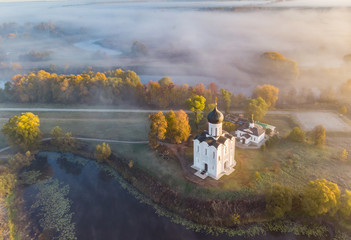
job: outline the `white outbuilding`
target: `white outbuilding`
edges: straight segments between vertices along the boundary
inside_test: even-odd
[[[194,142],[194,156],[192,168],[199,170],[194,174],[204,179],[209,176],[217,180],[224,175],[228,175],[232,173],[236,164],[235,157],[235,137],[222,129],[222,123],[224,118],[222,113],[218,110],[216,105],[213,111],[209,113],[207,117],[208,121],[208,131],[203,131],[201,135],[195,137]]]
[[[265,138],[265,129],[260,125],[255,123],[252,116],[251,121],[243,124],[239,127],[236,129],[235,133],[238,139],[239,139],[242,144],[250,145],[248,144],[253,143],[257,145],[263,142]]]

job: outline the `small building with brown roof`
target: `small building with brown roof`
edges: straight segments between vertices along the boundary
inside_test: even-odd
[[[239,138],[241,143],[249,145],[250,143],[259,144],[265,139],[265,129],[260,125],[255,123],[253,119],[249,122],[246,122],[240,126],[239,126],[235,132],[236,137]]]

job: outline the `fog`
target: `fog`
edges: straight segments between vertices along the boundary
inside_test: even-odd
[[[185,2],[178,1],[162,2],[95,2],[89,3],[81,1],[21,2],[0,3],[1,22],[16,22],[19,27],[29,22],[34,25],[43,22],[55,24],[60,30],[59,34],[35,33],[30,32],[30,36],[25,35],[25,31],[18,31],[15,40],[3,35],[0,44],[0,52],[3,56],[2,64],[8,66],[16,61],[23,67],[19,70],[3,71],[0,80],[8,80],[10,75],[18,71],[27,72],[33,69],[45,68],[54,63],[60,70],[66,68],[69,74],[89,66],[101,70],[118,67],[135,70],[138,74],[148,76],[159,76],[168,75],[183,80],[179,83],[187,82],[183,79],[189,77],[189,84],[198,83],[203,76],[205,82],[209,79],[216,79],[220,85],[228,88],[234,92],[243,92],[247,94],[258,84],[273,83],[282,87],[336,87],[351,77],[351,67],[342,60],[344,56],[351,53],[351,11],[347,6],[351,5],[348,1],[313,1],[258,1],[233,1],[223,2],[219,1]],[[297,62],[301,73],[300,77],[293,82],[267,78],[258,73],[260,55],[266,51],[276,51]],[[50,58],[42,61],[24,61],[22,55],[32,51],[50,51]],[[134,57],[130,55],[132,45],[136,40],[146,45],[147,55]],[[100,41],[100,45],[95,44]]]

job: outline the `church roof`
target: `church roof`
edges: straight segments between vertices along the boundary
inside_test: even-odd
[[[217,109],[217,106],[215,106],[215,108],[208,114],[207,118],[209,123],[215,124],[219,124],[219,123],[223,122],[224,118],[223,114]]]
[[[249,124],[248,122],[240,126],[237,130],[244,132],[251,135],[257,136],[261,136],[265,131],[262,126],[255,124],[253,128],[250,127],[250,122]]]
[[[225,141],[229,139],[230,140],[236,139],[235,138],[235,137],[227,132],[225,131],[223,131],[223,133],[217,140],[210,136],[208,136],[208,132],[207,131],[203,131],[201,134],[201,135],[196,136],[195,139],[200,141],[200,143],[205,141],[209,146],[213,146],[216,148],[222,144],[224,145]]]

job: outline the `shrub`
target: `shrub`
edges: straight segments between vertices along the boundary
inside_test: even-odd
[[[102,162],[107,160],[109,158],[111,154],[111,150],[109,144],[106,144],[104,141],[101,145],[97,145],[96,148],[94,155],[98,162]]]
[[[274,184],[268,191],[266,197],[266,210],[269,215],[274,218],[280,218],[284,217],[285,213],[290,212],[292,208],[293,194],[293,192],[291,188],[286,186],[282,186],[277,184]]]
[[[298,127],[294,127],[290,133],[289,132],[288,139],[289,139],[293,141],[299,142],[303,142],[305,141],[305,137],[306,133],[301,129]]]

